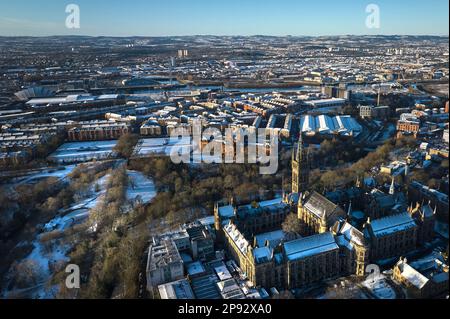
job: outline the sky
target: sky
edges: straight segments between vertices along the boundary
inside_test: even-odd
[[[95,36],[168,36],[191,35],[255,35],[300,36],[380,34],[389,35],[448,35],[449,23],[449,0],[283,0],[119,0],[0,0],[0,36],[90,35]],[[65,8],[69,4],[77,4],[80,9],[80,29],[68,29],[65,22],[68,15]],[[380,28],[367,28],[366,19],[371,14],[366,12],[366,6],[372,3],[378,5],[380,14]]]

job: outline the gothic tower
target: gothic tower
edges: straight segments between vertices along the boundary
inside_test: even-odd
[[[292,193],[304,193],[308,190],[309,176],[309,164],[308,155],[303,143],[302,135],[300,132],[300,138],[297,145],[292,154]]]

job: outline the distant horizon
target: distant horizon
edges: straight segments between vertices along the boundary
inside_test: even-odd
[[[161,38],[180,37],[178,38],[187,37],[259,37],[274,37],[278,38],[291,37],[308,37],[312,38],[329,37],[399,37],[440,37],[442,38],[449,37],[449,34],[440,35],[438,34],[347,34],[325,35],[280,35],[260,34],[248,35],[232,34],[228,35],[208,34],[165,35],[118,35],[87,35],[79,34],[81,35],[59,34],[55,34],[51,35],[0,35],[0,37],[9,38],[40,38],[63,37],[82,37],[99,38],[103,37],[114,38]]]

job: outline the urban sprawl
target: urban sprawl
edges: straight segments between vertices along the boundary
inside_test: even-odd
[[[0,298],[10,298],[286,299],[303,298],[328,299],[399,299],[448,297],[448,250],[449,52],[448,37],[421,36],[255,37],[204,36],[144,38],[62,37],[0,37]],[[258,163],[173,163],[170,152],[181,145],[193,152],[190,135],[198,122],[203,130],[214,129],[221,137],[204,134],[198,147],[203,150],[213,141],[222,156],[229,155],[222,133],[232,132],[231,140],[263,130],[268,139],[255,142],[243,139],[245,149],[256,143],[270,149],[270,136],[277,135],[277,173],[261,176]],[[81,273],[81,288],[66,287],[66,266],[77,265]],[[173,140],[180,128],[189,137]]]

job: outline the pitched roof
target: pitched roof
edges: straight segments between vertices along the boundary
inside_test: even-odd
[[[226,206],[222,206],[218,208],[219,215],[223,218],[230,218],[234,216],[234,207],[232,205],[228,205]]]
[[[282,242],[285,237],[286,234],[282,230],[278,230],[276,231],[268,232],[256,235],[255,237],[256,243],[258,247],[264,247],[266,243],[266,241],[269,241],[269,244],[271,248],[273,248],[277,246],[280,242]]]
[[[449,280],[449,273],[447,272],[442,272],[432,277],[432,280],[436,283],[441,283],[445,282]]]
[[[253,251],[254,257],[257,264],[262,263],[270,261],[272,258],[272,254],[273,250],[271,248],[267,247],[263,247],[259,248],[255,248]]]
[[[336,249],[340,249],[336,243],[334,236],[330,232],[316,235],[288,242],[283,245],[286,256],[289,261],[297,260],[319,254]]]
[[[238,229],[235,224],[234,225],[231,221],[226,225],[225,225],[223,229],[234,242],[239,249],[243,254],[246,254],[247,250],[250,245],[249,243],[244,236]]]
[[[429,279],[416,270],[412,267],[406,263],[402,263],[400,268],[402,276],[410,283],[416,287],[416,288],[421,289],[428,283]]]
[[[309,211],[315,215],[319,218],[323,219],[327,219],[329,217],[334,214],[338,206],[317,192],[313,192],[306,200],[303,206]]]
[[[279,197],[274,199],[265,201],[257,202],[255,207],[253,204],[244,205],[237,207],[237,213],[240,217],[244,217],[246,215],[257,215],[266,212],[276,213],[283,209],[287,208],[289,205],[283,201],[283,198]]]
[[[408,213],[404,213],[395,215],[379,219],[372,221],[370,225],[374,235],[378,237],[388,235],[392,233],[397,232],[416,227],[416,225],[414,221]]]
[[[350,241],[360,246],[364,246],[366,243],[363,233],[347,222],[344,222],[344,223],[342,227],[339,231],[340,234],[344,235],[345,238]]]

